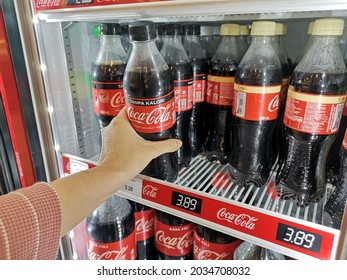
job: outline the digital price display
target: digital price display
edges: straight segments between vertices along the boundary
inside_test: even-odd
[[[171,205],[174,206],[199,214],[201,214],[202,200],[199,198],[194,197],[189,195],[180,193],[172,190]]]
[[[313,252],[319,253],[321,248],[322,241],[322,237],[321,235],[306,231],[301,229],[286,225],[286,224],[279,223],[278,226],[276,236],[276,240],[284,242]]]

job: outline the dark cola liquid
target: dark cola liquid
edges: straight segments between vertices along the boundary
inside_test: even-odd
[[[94,64],[93,62],[91,71],[92,81],[99,82],[106,82],[104,83],[113,82],[122,82],[126,64],[109,63],[99,64]],[[115,116],[105,115],[97,115],[97,118],[100,129],[108,125]],[[106,89],[112,89],[114,85],[96,85],[92,84],[93,87],[101,88]]]
[[[189,136],[190,125],[190,121],[192,114],[192,109],[180,112],[176,111],[176,128],[174,134],[174,138],[180,139],[182,142],[182,147],[177,151],[178,157],[178,163],[180,169],[186,166],[190,163],[192,156],[192,151]],[[174,81],[180,81],[194,78],[193,77],[192,72],[192,67],[190,63],[184,63],[182,64],[169,64]]]
[[[205,150],[206,156],[209,161],[220,161],[220,163],[225,164],[227,163],[231,152],[231,129],[232,111],[231,106],[219,105],[207,103],[207,112],[208,134],[205,146]],[[232,63],[232,62],[226,64],[222,61],[215,62],[211,62],[210,69],[210,75],[221,76],[234,77],[237,67],[237,62]]]
[[[267,121],[252,121],[234,117],[232,130],[233,144],[233,148],[231,153],[229,162],[235,169],[236,174],[233,175],[242,177],[246,176],[249,181],[259,186],[263,185],[267,181],[272,167],[274,163],[273,148],[274,135],[277,127],[278,119]],[[237,71],[235,78],[235,82],[245,85],[264,86],[278,85],[281,80],[281,69],[269,69],[265,70],[252,68],[241,69]]]
[[[137,259],[140,260],[154,260],[158,259],[158,255],[157,251],[155,247],[154,234],[153,235],[148,238],[149,239],[143,240],[141,241],[137,240]],[[135,213],[137,212],[141,212],[146,211],[150,209],[151,208],[142,204],[131,201],[129,201]]]
[[[336,135],[323,135],[306,133],[295,130],[283,125],[283,133],[287,141],[281,145],[279,156],[279,170],[276,176],[277,191],[283,199],[292,198],[299,206],[305,206],[312,202],[319,201],[324,194],[326,182],[326,160],[330,149]],[[294,71],[289,85],[296,91],[323,95],[340,94],[341,90],[347,86],[347,77],[346,73],[334,75],[323,73],[307,73]]]
[[[158,72],[127,72],[127,80],[124,84],[124,89],[129,96],[139,98],[154,98],[165,95],[173,91],[173,80],[170,70]],[[177,177],[179,169],[178,164],[177,153],[166,153],[152,160],[140,174],[171,182]],[[142,133],[138,132],[138,134],[146,140],[157,141],[173,138],[176,127],[175,125],[167,130],[156,133]]]
[[[195,156],[203,150],[206,141],[207,135],[207,104],[206,99],[207,79],[207,75],[209,70],[208,59],[192,59],[191,62],[193,70],[193,75],[206,75],[204,78],[205,79],[206,87],[204,92],[201,93],[205,95],[205,100],[202,102],[194,102],[193,105],[192,114],[190,122],[190,141],[192,152],[192,156]]]
[[[157,211],[156,216],[157,220],[167,225],[174,226],[181,226],[186,225],[191,223],[191,222],[184,219],[161,211]],[[188,254],[187,255],[177,256],[170,256],[166,255],[160,251],[158,250],[159,259],[162,260],[192,260],[193,258],[193,250]]]

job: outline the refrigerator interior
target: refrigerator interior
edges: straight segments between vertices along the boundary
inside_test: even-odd
[[[310,22],[323,17],[337,17],[346,19],[345,30],[340,42],[341,51],[347,59],[346,45],[347,33],[347,8],[346,3],[341,10],[337,8],[340,1],[314,6],[312,0],[299,5],[300,1],[295,1],[287,6],[269,1],[235,1],[234,6],[221,0],[214,4],[209,1],[201,1],[201,5],[196,1],[170,1],[178,3],[164,4],[147,3],[130,5],[113,5],[111,9],[102,8],[98,9],[89,8],[46,11],[39,12],[34,18],[35,28],[40,60],[40,66],[47,102],[47,113],[50,118],[60,177],[91,167],[97,162],[100,148],[99,140],[100,134],[93,108],[90,69],[99,47],[99,40],[96,30],[101,20],[124,24],[141,19],[151,20],[156,23],[167,22],[194,22],[217,25],[224,23],[250,24],[255,20],[271,20],[286,24],[288,28],[286,41],[290,56],[294,61],[303,49],[307,39],[307,29]],[[329,192],[330,186],[325,197],[320,202],[303,209],[297,207],[288,201],[274,203],[272,209],[267,209],[270,199],[267,188],[236,189],[226,194],[213,194],[204,192],[210,183],[205,175],[215,170],[221,171],[227,168],[217,163],[207,162],[202,155],[192,159],[190,166],[181,172],[179,178],[172,184],[141,176],[128,183],[128,187],[137,189],[147,181],[187,193],[219,205],[228,205],[258,214],[266,222],[272,223],[279,220],[314,228],[327,235],[330,245],[323,243],[322,247],[329,247],[328,252],[317,254],[276,242],[274,237],[268,239],[245,231],[227,227],[212,220],[206,220],[201,217],[182,211],[156,201],[145,200],[135,191],[130,192],[124,187],[119,193],[128,198],[211,227],[244,240],[275,250],[293,258],[326,258],[331,259],[340,258],[347,246],[339,245],[339,241],[343,243],[345,232],[321,226],[321,211]],[[71,242],[71,255],[66,258],[86,259],[85,229],[83,223],[72,231],[65,241]]]

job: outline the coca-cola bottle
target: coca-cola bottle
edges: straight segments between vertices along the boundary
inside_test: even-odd
[[[159,259],[164,260],[189,260],[193,259],[193,242],[194,224],[191,222],[179,217],[166,213],[162,211],[156,211],[156,215],[154,227],[155,235],[155,245],[157,249],[159,255]]]
[[[208,77],[207,99],[208,121],[208,134],[205,146],[205,150],[206,156],[209,161],[218,161],[223,164],[226,164],[231,151],[231,139],[230,135],[231,129],[231,120],[232,116],[231,112],[233,91],[234,78],[237,66],[241,58],[239,50],[238,37],[240,33],[238,24],[223,24],[220,29],[221,37],[221,42],[217,50],[210,63],[210,69]]]
[[[192,115],[190,121],[190,141],[192,152],[192,156],[195,156],[202,151],[207,137],[206,119],[206,99],[207,81],[207,77],[209,70],[208,60],[199,40],[200,30],[200,25],[196,24],[188,24],[184,26],[185,34],[183,45],[187,53],[191,63],[193,71],[193,104]]]
[[[251,35],[252,39],[251,45],[242,59],[237,69],[235,76],[233,104],[232,114],[234,118],[232,128],[232,141],[233,145],[229,161],[233,175],[245,186],[254,185],[259,187],[264,185],[269,177],[272,166],[274,162],[273,142],[278,120],[279,98],[281,90],[282,80],[282,74],[281,65],[272,43],[275,32],[275,22],[267,21],[258,21],[252,23]]]
[[[131,201],[129,201],[133,208],[135,217],[135,230],[137,249],[137,260],[153,260],[158,259],[157,252],[155,247],[154,238],[154,225],[155,211],[154,209],[139,203]]]
[[[165,36],[163,45],[160,52],[167,63],[172,73],[174,80],[174,87],[176,108],[176,129],[173,137],[182,140],[182,145],[178,151],[178,160],[180,169],[189,165],[192,155],[192,151],[189,137],[190,131],[190,121],[192,113],[193,103],[193,72],[191,63],[186,51],[183,46],[182,41],[183,29],[180,24],[173,23],[171,24],[165,24],[163,27]]]
[[[136,255],[135,226],[135,220],[132,208],[127,199],[121,197],[113,194],[110,198],[94,210],[92,214],[88,217],[86,222],[87,236],[87,242],[88,256],[90,260],[132,260],[136,259]]]
[[[346,101],[343,112],[342,111],[342,116],[338,132],[329,152],[326,164],[327,176],[327,181],[335,186],[339,175],[340,167],[340,160],[337,160],[344,137],[344,132],[347,128],[347,101]]]
[[[218,46],[214,40],[213,33],[214,35],[214,26],[212,25],[201,25],[200,28],[200,39],[201,45],[205,52],[208,60],[210,62],[211,59],[215,53],[218,47]]]
[[[154,23],[150,21],[136,22],[129,24],[129,36],[133,46],[132,52],[125,70],[123,83],[128,117],[131,124],[140,136],[148,140],[157,141],[172,138],[174,135],[176,120],[173,77],[169,68],[156,46],[155,40],[156,34]],[[177,153],[166,153],[152,160],[141,173],[161,180],[172,181],[177,177],[179,169],[178,166]]]
[[[121,27],[119,24],[111,23],[102,23],[100,26],[101,37],[100,35],[101,44],[96,58],[92,65],[91,73],[92,79],[92,91],[93,95],[94,111],[97,116],[100,129],[109,124],[113,117],[115,117],[124,106],[123,79],[125,68],[127,63],[128,57],[121,43]]]
[[[344,139],[343,140],[340,151],[339,159],[334,159],[340,162],[340,171],[337,180],[336,185],[333,191],[324,207],[323,220],[324,225],[338,229],[340,229],[343,216],[345,210],[345,206],[347,197],[347,129],[345,129]]]
[[[233,260],[234,250],[243,242],[239,239],[210,228],[200,225],[196,225],[194,233],[194,260]]]
[[[329,18],[316,20],[313,27],[313,41],[309,49],[297,66],[291,77],[287,97],[284,118],[285,143],[281,146],[279,157],[279,167],[276,177],[276,189],[279,196],[284,199],[291,198],[300,206],[305,206],[312,202],[318,202],[325,193],[326,183],[326,159],[333,141],[338,130],[344,105],[346,100],[347,72],[339,46],[339,38],[343,32],[344,21],[340,19]]]

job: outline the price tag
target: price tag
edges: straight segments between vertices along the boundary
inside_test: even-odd
[[[78,173],[78,172],[89,169],[89,167],[87,163],[82,163],[84,162],[73,160],[75,159],[70,159],[70,174]]]
[[[120,190],[127,193],[137,197],[141,197],[142,189],[142,179],[133,178],[124,185]]]

